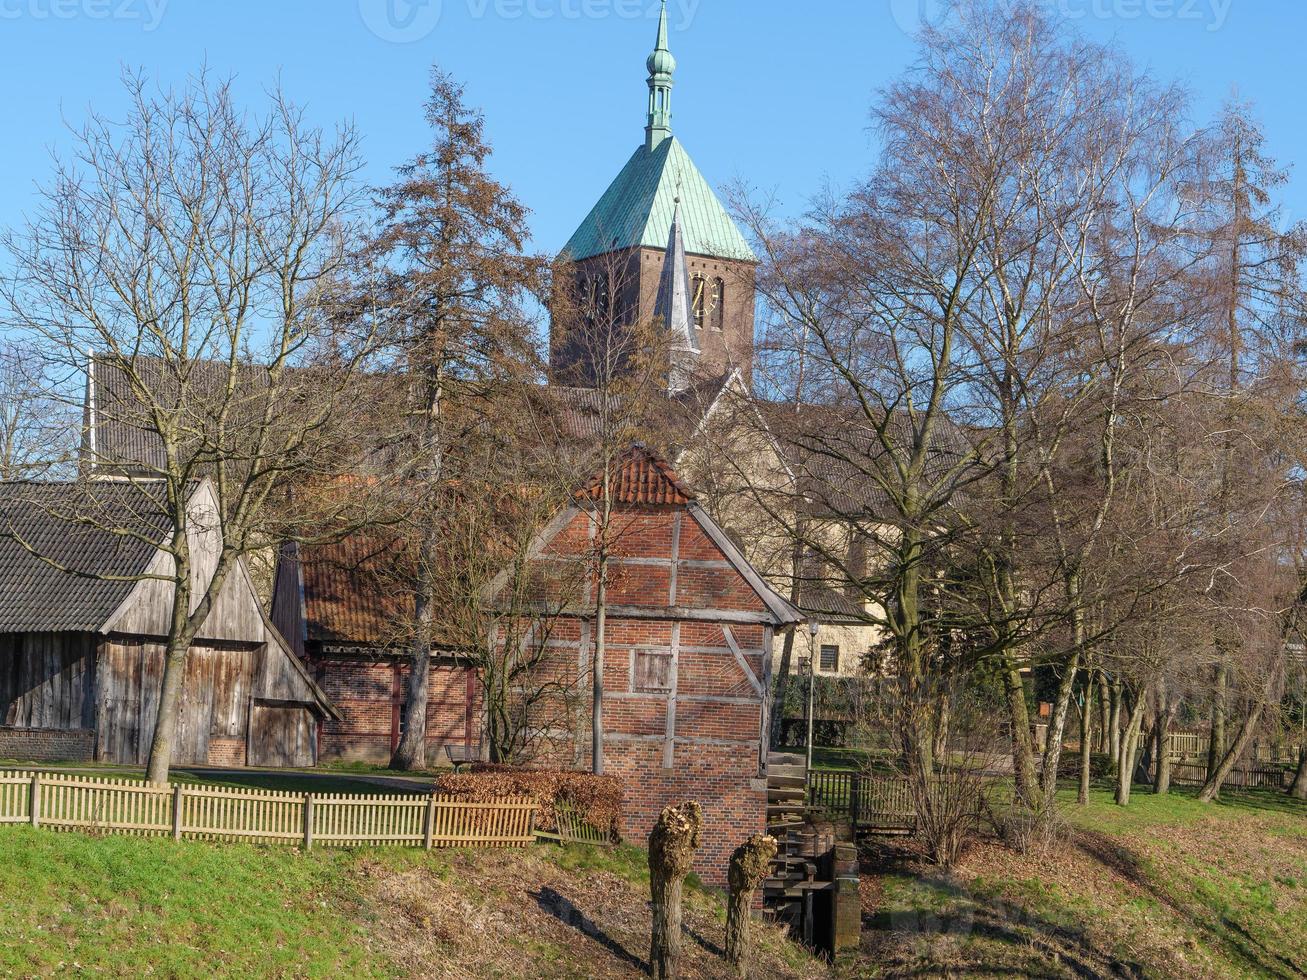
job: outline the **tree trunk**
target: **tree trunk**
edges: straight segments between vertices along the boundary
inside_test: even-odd
[[[650,835],[648,859],[652,905],[652,921],[650,963],[653,980],[674,980],[678,975],[682,926],[682,896],[684,879],[691,869],[695,850],[699,847],[702,827],[702,812],[698,802],[691,802],[664,808]]]
[[[736,849],[730,860],[728,876],[729,894],[726,930],[726,954],[728,962],[741,977],[747,977],[750,973],[752,954],[751,926],[752,920],[752,908],[756,891],[766,877],[778,850],[777,839],[765,834],[756,834]]]
[[[591,720],[592,734],[591,769],[594,774],[601,776],[604,772],[603,734],[604,669],[606,646],[606,584],[604,580],[606,573],[606,562],[601,562],[600,581],[597,592],[596,631],[595,647],[592,668],[592,716]]]
[[[1100,669],[1096,671],[1099,700],[1099,729],[1097,735],[1097,748],[1100,753],[1111,754],[1112,750],[1109,732],[1112,723],[1111,712],[1111,696],[1105,672]]]
[[[1017,666],[1009,658],[1003,673],[1003,677],[1012,737],[1012,746],[1015,786],[1018,801],[1030,805],[1034,805],[1037,780],[1031,736],[1028,705],[1023,681]]]
[[[1154,743],[1154,794],[1165,795],[1169,793],[1172,775],[1172,761],[1169,743],[1169,730],[1178,709],[1178,702],[1172,702],[1169,697],[1165,681],[1159,681],[1158,700],[1155,720]]]
[[[1045,804],[1051,806],[1057,790],[1058,770],[1070,703],[1074,690],[1074,682],[1080,663],[1081,638],[1077,634],[1076,649],[1064,667],[1065,673],[1061,680],[1049,727],[1043,760],[1042,786]]]
[[[1077,801],[1081,805],[1088,805],[1091,776],[1091,743],[1093,735],[1094,683],[1093,671],[1089,671],[1084,686],[1084,704],[1081,716],[1079,784]]]
[[[1300,758],[1297,773],[1289,792],[1290,797],[1301,800],[1307,800],[1307,743],[1300,747]]]
[[[191,624],[192,572],[187,522],[183,521],[173,536],[174,572],[172,587],[172,607],[164,658],[163,673],[158,710],[147,763],[147,778],[150,783],[167,784],[179,717],[181,696],[186,670],[186,660],[195,631]]]
[[[1140,695],[1131,713],[1126,729],[1120,733],[1120,748],[1117,760],[1117,783],[1115,801],[1120,807],[1129,805],[1135,769],[1138,758],[1138,750],[1143,719],[1147,709],[1148,692],[1144,690]],[[1120,694],[1124,697],[1123,689]]]
[[[771,720],[771,735],[770,744],[780,746],[784,720],[784,702],[792,671],[793,650],[796,640],[796,626],[791,626],[786,629],[779,669],[776,676],[776,685],[774,695],[774,708]],[[795,526],[795,539],[791,554],[791,585],[789,599],[795,607],[799,609],[803,568],[803,546],[804,524],[799,520]]]
[[[190,643],[183,635],[169,639],[166,647],[162,683],[159,699],[159,707],[147,765],[147,778],[150,783],[164,784],[168,782],[175,737],[179,718],[180,697],[186,670],[186,659]]]
[[[604,771],[603,739],[604,735],[603,710],[606,649],[607,601],[609,550],[608,536],[612,515],[612,487],[611,460],[605,459],[603,476],[600,521],[597,531],[596,631],[592,675],[592,735],[591,770],[596,775],[602,775]]]
[[[1112,757],[1118,764],[1121,756],[1121,740],[1122,736],[1121,727],[1122,723],[1124,691],[1120,681],[1114,679],[1110,685],[1111,706],[1109,722],[1109,750]]]
[[[404,726],[399,742],[390,764],[391,769],[409,771],[421,770],[427,768],[426,749],[426,726],[429,697],[432,642],[431,637],[435,600],[435,555],[438,547],[434,530],[428,529],[423,535],[418,581],[414,601],[414,635],[412,641],[408,676],[405,683],[405,699],[402,707]]]
[[[1259,701],[1246,716],[1240,728],[1239,733],[1200,791],[1198,798],[1201,802],[1212,802],[1218,795],[1222,786],[1236,763],[1248,747],[1255,733],[1264,709],[1264,702]]]
[[[1226,731],[1228,672],[1226,665],[1222,663],[1217,665],[1215,672],[1212,703],[1210,717],[1209,746],[1207,768],[1207,780],[1211,781],[1216,773],[1220,762],[1226,751]]]
[[[933,755],[937,761],[943,758],[947,764],[949,730],[951,715],[951,700],[948,691],[941,691],[937,701],[934,724]]]

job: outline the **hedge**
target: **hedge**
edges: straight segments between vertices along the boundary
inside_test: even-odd
[[[478,762],[462,772],[445,774],[436,779],[435,792],[471,802],[489,801],[507,796],[527,796],[541,807],[537,819],[537,829],[551,832],[558,831],[556,806],[561,803],[571,807],[586,824],[616,840],[620,824],[623,790],[622,780],[612,775],[597,776],[584,772],[549,769],[528,769]]]

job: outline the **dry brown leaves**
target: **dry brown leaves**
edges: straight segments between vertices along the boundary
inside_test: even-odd
[[[442,775],[435,781],[435,792],[470,802],[488,802],[508,796],[529,797],[541,807],[536,821],[539,830],[557,831],[555,804],[566,800],[588,825],[607,833],[615,840],[620,823],[623,787],[620,779],[614,776],[597,776],[587,773],[563,770],[535,769],[479,764],[468,772]]]
[[[647,890],[606,871],[562,869],[532,851],[502,851],[439,857],[428,867],[397,869],[378,862],[364,865],[359,883],[363,901],[375,918],[373,943],[390,954],[407,975],[432,978],[510,977],[533,978],[577,977],[624,978],[645,976],[650,928]],[[721,952],[725,931],[711,898],[695,893],[686,895],[683,977],[713,978],[731,975]],[[814,960],[797,973],[777,956],[780,940],[773,929],[760,926],[759,978],[817,978],[826,973]]]

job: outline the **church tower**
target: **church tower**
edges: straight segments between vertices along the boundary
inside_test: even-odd
[[[654,50],[646,60],[648,95],[645,138],[571,238],[561,257],[570,263],[578,295],[589,310],[610,313],[613,319],[630,324],[657,319],[670,335],[669,387],[676,393],[696,379],[720,379],[737,367],[750,379],[754,349],[756,256],[708,183],[672,131],[672,99],[676,61],[668,46],[668,14],[664,0]],[[555,324],[551,347],[551,368],[556,381],[586,384],[587,354]]]

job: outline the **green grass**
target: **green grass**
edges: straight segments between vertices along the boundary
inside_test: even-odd
[[[169,773],[170,784],[231,786],[290,793],[343,794],[388,794],[421,793],[429,791],[433,780],[419,775],[412,777],[382,769],[377,771],[365,770],[232,770],[222,775],[197,774],[188,767],[176,767]],[[73,763],[5,764],[1,768],[19,768],[142,782],[145,777],[141,768],[97,764]],[[365,777],[390,776],[390,782],[379,782]]]
[[[350,917],[355,903],[350,885],[354,858],[349,853],[324,851],[303,854],[290,850],[237,845],[179,845],[172,841],[126,837],[97,837],[5,827],[3,834],[5,860],[0,863],[0,975],[28,975],[61,972],[104,972],[112,975],[233,976],[377,976],[389,973],[385,960],[366,948],[367,923]]]
[[[887,750],[814,746],[812,764],[813,769],[834,770],[865,769],[870,768],[890,770],[891,754]],[[776,748],[774,751],[804,755],[807,751],[802,747]]]
[[[865,932],[878,954],[874,970],[883,975],[1037,976],[1118,975],[1122,970],[1149,977],[1256,977],[1301,975],[1307,942],[1307,805],[1266,791],[1230,795],[1215,804],[1202,804],[1188,787],[1160,797],[1138,786],[1128,807],[1116,807],[1107,788],[1097,787],[1086,807],[1076,806],[1074,790],[1060,794],[1069,831],[1048,850],[1024,857],[991,845],[974,853],[954,874],[945,874],[905,858],[883,858],[873,887],[879,894]],[[862,960],[851,975],[874,965]]]

